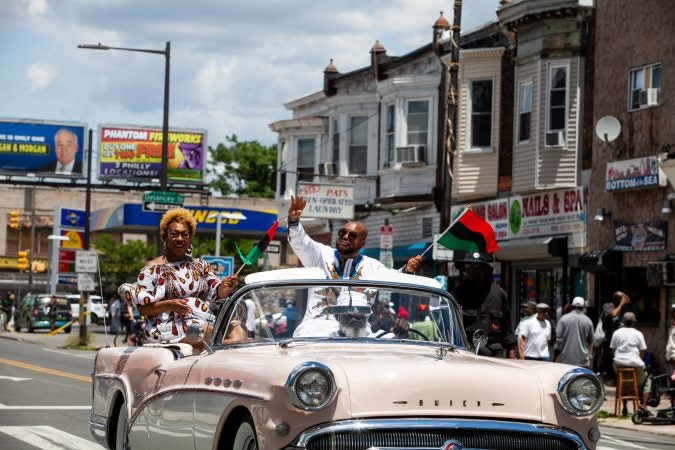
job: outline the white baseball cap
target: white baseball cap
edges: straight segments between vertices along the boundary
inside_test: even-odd
[[[584,307],[585,303],[585,302],[584,298],[577,296],[572,301],[572,306],[577,307]]]

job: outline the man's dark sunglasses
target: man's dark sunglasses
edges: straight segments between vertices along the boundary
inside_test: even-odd
[[[342,229],[338,230],[338,236],[341,238],[345,238],[343,237],[347,236],[349,240],[355,240],[359,238],[359,234],[357,232],[350,230],[345,229]]]

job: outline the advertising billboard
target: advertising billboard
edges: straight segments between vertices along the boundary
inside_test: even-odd
[[[101,124],[99,128],[99,162],[98,175],[100,179],[141,180],[147,181],[160,178],[162,167],[162,142],[163,136],[161,127],[146,127],[124,126]],[[206,131],[191,129],[170,129],[168,135],[168,171],[167,178],[169,182],[201,184],[204,177],[206,153]]]
[[[84,150],[87,146],[86,138],[87,124],[78,122],[70,122],[10,119],[0,119],[0,172],[16,175],[25,175],[29,173],[54,177],[80,178],[84,177]]]

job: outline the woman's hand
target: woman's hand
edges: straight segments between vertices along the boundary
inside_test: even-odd
[[[174,299],[170,300],[171,306],[170,310],[177,314],[181,315],[185,315],[191,312],[191,308],[187,303],[187,299]]]
[[[248,332],[243,323],[238,320],[233,320],[230,324],[226,337],[223,340],[223,344],[245,341],[248,336]]]
[[[224,277],[222,280],[221,284],[218,289],[218,298],[225,298],[231,294],[235,290],[237,282],[237,276],[232,275],[234,276]]]

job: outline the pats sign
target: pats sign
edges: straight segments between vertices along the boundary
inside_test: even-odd
[[[307,183],[298,183],[298,195],[304,196],[307,201],[307,206],[303,214],[306,217],[351,220],[354,218],[354,190],[353,186],[343,185],[334,185]]]

